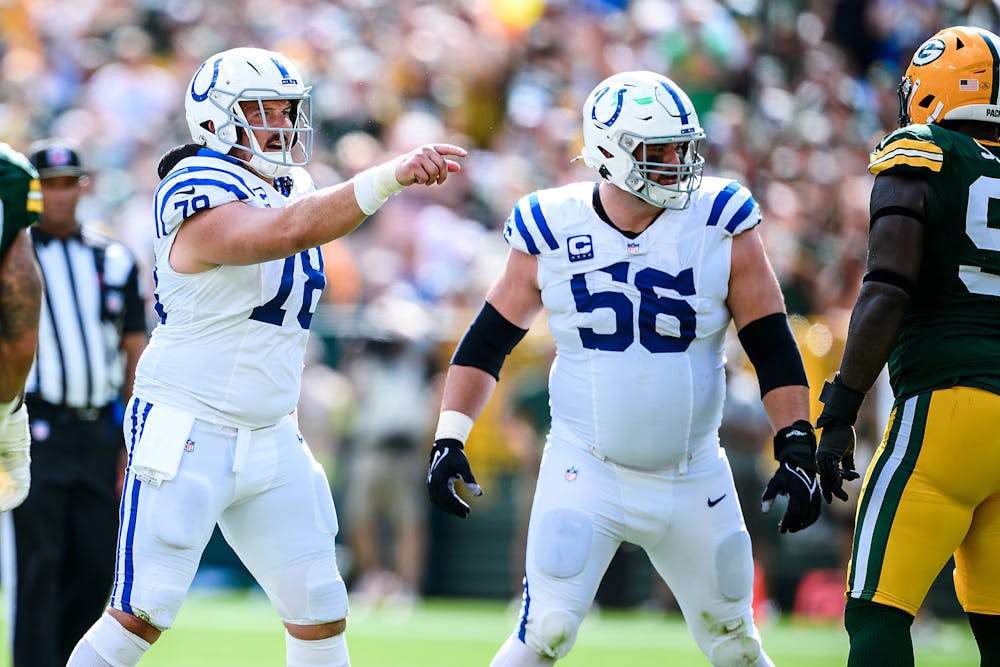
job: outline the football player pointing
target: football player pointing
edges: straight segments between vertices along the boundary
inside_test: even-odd
[[[748,190],[737,182],[704,176],[698,145],[705,136],[690,100],[673,81],[651,72],[627,72],[610,77],[595,88],[583,106],[584,158],[604,179],[535,192],[518,201],[503,232],[511,248],[505,267],[457,348],[447,376],[428,477],[430,499],[443,510],[464,518],[470,507],[454,493],[460,479],[477,495],[481,493],[462,449],[474,422],[493,392],[503,361],[544,306],[558,352],[550,374],[551,423],[530,518],[522,610],[514,632],[494,657],[493,666],[548,665],[568,653],[613,554],[624,540],[641,546],[676,597],[698,646],[715,666],[770,665],[751,615],[753,559],[729,465],[718,438],[725,388],[723,342],[731,320],[758,375],[763,403],[776,433],[774,446],[778,469],[763,495],[767,509],[778,494],[790,497],[780,531],[799,531],[817,520],[820,508],[806,378],[799,352],[789,328],[779,287],[757,232],[761,212]]]
[[[295,65],[282,54],[243,47],[212,55],[195,74],[186,92],[186,115],[194,144],[170,151],[160,163],[161,182],[155,194],[154,273],[158,325],[138,365],[133,399],[127,407],[124,428],[130,456],[123,496],[115,581],[108,610],[77,645],[70,666],[134,666],[160,633],[171,626],[216,523],[285,622],[288,665],[349,665],[345,642],[347,594],[335,560],[336,515],[326,477],[299,433],[295,415],[309,325],[325,281],[319,245],[346,234],[408,184],[442,184],[466,151],[447,144],[427,145],[375,167],[339,185],[317,190],[306,171],[311,145],[309,93]]]
[[[1000,374],[1000,188],[1000,37],[978,27],[952,27],[935,34],[917,49],[900,84],[900,128],[884,138],[871,155],[869,170],[876,176],[871,194],[867,273],[853,311],[840,371],[820,394],[825,406],[816,426],[823,428],[817,458],[825,500],[848,499],[842,481],[858,478],[854,468],[854,423],[862,400],[887,362],[895,401],[884,436],[862,486],[849,571],[845,624],[850,636],[850,666],[903,666],[915,664],[909,628],[932,582],[954,554],[956,594],[968,616],[984,665],[1000,665]]]

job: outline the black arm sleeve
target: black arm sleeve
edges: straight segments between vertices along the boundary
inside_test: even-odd
[[[809,386],[801,356],[797,345],[789,326],[786,313],[778,312],[757,319],[743,327],[738,334],[741,343],[756,371],[762,397],[772,389],[783,386],[801,385]]]
[[[499,372],[506,357],[527,332],[506,319],[487,301],[484,305],[466,332],[455,351],[450,364],[455,365],[477,367],[499,380]]]

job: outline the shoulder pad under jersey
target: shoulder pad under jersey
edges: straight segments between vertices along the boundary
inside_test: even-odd
[[[885,173],[922,176],[940,172],[943,164],[944,150],[949,146],[942,146],[945,138],[943,134],[939,136],[928,125],[914,124],[896,130],[887,135],[870,154],[869,171],[874,175]]]
[[[244,201],[256,196],[254,190],[260,188],[260,179],[244,168],[238,162],[219,153],[203,148],[198,154],[181,160],[168,172],[157,188],[154,198],[156,231],[157,239],[169,235],[187,218],[199,211],[235,201]]]
[[[582,210],[589,210],[591,193],[593,189],[594,183],[574,183],[560,187],[536,191],[518,200],[505,222],[504,231],[504,238],[510,246],[523,252],[535,255],[552,252],[559,249],[562,236],[557,226],[577,217],[577,213]]]
[[[705,225],[710,227],[715,226],[734,236],[739,234],[760,224],[762,218],[760,208],[749,189],[736,181],[729,181],[725,179],[705,177],[698,192],[698,205],[708,207]]]

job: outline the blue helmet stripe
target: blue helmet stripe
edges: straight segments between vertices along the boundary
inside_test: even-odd
[[[661,85],[673,99],[681,115],[681,124],[688,124],[690,113],[685,107],[679,95],[675,89],[665,82],[661,81]]]
[[[514,209],[514,217],[515,225],[522,238],[524,239],[528,252],[533,255],[537,255],[540,252],[536,244],[528,230],[520,211],[520,207],[516,205]]]
[[[289,72],[280,61],[276,58],[271,57],[271,60],[274,64],[283,78],[289,78]]]
[[[559,246],[545,218],[538,200],[537,193],[532,193],[529,197],[529,203],[531,212],[535,222],[539,229],[550,250],[557,250]]]
[[[710,214],[705,226],[714,226],[718,224],[722,212],[726,205],[732,197],[741,187],[739,183],[733,181],[728,184],[717,196],[713,204]]]

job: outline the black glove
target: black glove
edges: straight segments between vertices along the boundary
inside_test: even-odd
[[[468,460],[463,450],[463,445],[459,440],[451,438],[442,438],[435,441],[431,451],[427,481],[428,492],[431,502],[440,509],[461,518],[466,518],[470,511],[469,505],[459,497],[455,490],[455,482],[460,479],[475,496],[481,496],[483,492],[473,476]]]
[[[778,495],[788,495],[788,503],[779,527],[781,533],[799,531],[811,525],[818,519],[821,509],[819,486],[816,478],[817,468],[814,458],[816,441],[814,429],[808,421],[800,420],[778,431],[774,439],[774,452],[779,464],[777,471],[768,483],[762,497],[761,511],[768,513]]]
[[[842,384],[838,373],[832,382],[827,382],[820,394],[820,401],[824,404],[824,408],[816,423],[816,428],[822,429],[819,446],[816,455],[823,497],[828,504],[832,502],[833,495],[843,501],[848,501],[848,495],[843,488],[843,482],[859,479],[859,475],[855,469],[854,455],[856,436],[853,426],[865,395]]]

